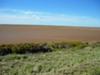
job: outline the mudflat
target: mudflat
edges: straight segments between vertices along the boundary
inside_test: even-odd
[[[0,44],[18,43],[33,42],[44,42],[59,41],[100,41],[100,28],[94,28],[90,27],[92,28],[86,27],[75,27],[59,26],[44,26],[28,25],[0,25]]]

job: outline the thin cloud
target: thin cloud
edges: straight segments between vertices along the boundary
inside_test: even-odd
[[[93,23],[97,23],[95,24],[99,23],[100,20],[99,19],[91,18],[84,17],[80,16],[72,16],[68,15],[70,16],[63,14],[65,15],[61,14],[56,14],[44,12],[40,12],[28,10],[27,11],[23,10],[9,9],[0,9],[0,23],[2,23],[2,19],[5,20],[5,19],[8,20],[13,20],[14,18],[15,22],[15,23],[20,21],[17,20],[23,20],[21,21],[27,20],[31,20],[32,23],[32,20],[34,25],[35,20],[38,24],[38,22],[42,22],[45,23],[50,22],[51,24],[55,22],[55,23],[58,22],[65,22],[67,26],[67,22],[74,23],[87,23],[87,24],[92,22]]]

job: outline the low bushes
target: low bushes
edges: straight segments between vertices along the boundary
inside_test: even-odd
[[[30,43],[26,43],[24,44],[15,44],[1,45],[0,48],[0,55],[4,55],[13,53],[18,54],[32,53],[46,52],[49,52],[53,50],[45,43],[41,44]]]
[[[0,55],[4,55],[12,53],[11,47],[8,45],[1,45],[0,48]]]
[[[57,43],[53,43],[52,46],[54,49],[60,49],[64,48],[69,49],[70,48],[77,47],[79,49],[83,48],[89,45],[87,44],[89,43],[83,42],[55,42]]]
[[[46,52],[50,52],[54,51],[58,49],[65,49],[74,48],[72,47],[76,48],[81,49],[89,45],[88,43],[84,42],[53,42],[51,43],[26,43],[22,44],[24,43],[18,44],[12,44],[0,45],[0,55],[5,55],[14,53],[17,54],[33,53],[37,53],[41,52],[45,53]],[[90,46],[94,45],[92,46],[96,45],[94,46],[100,46],[100,43],[95,43],[97,44],[93,44]]]

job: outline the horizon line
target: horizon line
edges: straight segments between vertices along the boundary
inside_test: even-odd
[[[79,27],[84,28],[100,28],[100,27],[88,26],[83,26],[73,25],[75,26],[71,25],[55,25],[51,24],[53,25],[47,24],[0,24],[0,26],[43,26],[56,27],[77,27],[81,28]]]

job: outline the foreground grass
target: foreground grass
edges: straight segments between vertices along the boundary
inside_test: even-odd
[[[51,52],[44,53],[30,54],[11,54],[4,56],[0,56],[0,75],[100,75],[100,46],[94,47],[89,46],[81,49],[77,48],[63,49],[59,49],[55,51]]]

